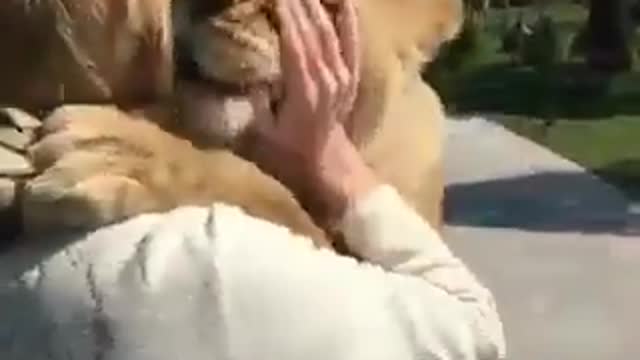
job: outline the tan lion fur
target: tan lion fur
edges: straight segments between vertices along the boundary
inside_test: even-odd
[[[255,165],[222,148],[202,151],[194,147],[189,141],[175,136],[149,121],[153,114],[138,115],[132,112],[127,114],[114,107],[85,105],[59,107],[48,118],[43,130],[49,133],[54,126],[57,132],[31,148],[35,168],[45,172],[28,182],[23,203],[26,226],[32,232],[74,228],[82,229],[95,227],[143,213],[166,211],[183,204],[207,206],[216,201],[239,206],[251,215],[284,225],[295,232],[309,236],[318,246],[330,246],[327,238],[284,186],[258,169]]]
[[[282,208],[300,210],[289,192],[282,189],[257,195],[248,190],[278,188],[279,184],[227,151],[202,142],[202,134],[223,139],[225,144],[238,145],[249,122],[230,133],[225,133],[226,126],[212,127],[184,112],[174,115],[172,104],[177,99],[178,109],[189,109],[181,104],[180,90],[173,82],[173,44],[168,33],[170,8],[165,0],[88,0],[81,2],[66,0],[35,2],[22,0],[25,9],[34,2],[40,9],[24,10],[15,5],[0,5],[0,23],[14,23],[7,14],[17,11],[33,29],[18,37],[37,38],[45,33],[52,34],[47,42],[34,43],[39,49],[26,49],[27,45],[0,33],[0,40],[16,45],[15,59],[23,65],[0,66],[0,76],[7,75],[18,91],[0,91],[0,101],[30,109],[54,108],[67,103],[114,103],[127,113],[108,107],[67,107],[53,113],[52,117],[67,118],[67,129],[61,133],[84,141],[74,142],[75,150],[69,151],[54,144],[39,147],[54,154],[54,161],[40,168],[44,173],[27,184],[24,211],[27,222],[74,222],[73,218],[107,224],[144,212],[160,211],[181,205],[204,205],[227,199],[248,209],[258,208],[258,215],[318,237],[316,228],[292,225],[291,217],[303,219]],[[419,69],[433,54],[440,44],[457,33],[461,20],[459,0],[358,0],[363,44],[362,80],[351,129],[353,138],[367,161],[382,179],[394,185],[408,202],[436,227],[441,225],[443,109],[437,95],[419,78]],[[204,0],[174,0],[177,42],[185,41],[187,54],[200,66],[201,76],[223,84],[250,86],[256,82],[273,82],[279,78],[276,32],[269,18],[270,0],[230,0],[210,1],[201,9]],[[235,150],[252,161],[259,155],[239,144]],[[40,54],[41,62],[26,62],[35,53]],[[95,161],[108,152],[110,161]],[[147,111],[155,101],[158,112]],[[164,129],[152,125],[147,120],[162,124]],[[43,48],[50,50],[55,56],[46,56]],[[224,33],[234,35],[222,41]],[[179,137],[194,141],[198,147]],[[13,61],[6,55],[3,62]],[[227,115],[225,121],[236,121]]]
[[[0,74],[3,84],[0,88],[0,103],[18,106],[31,110],[50,108],[67,103],[136,103],[155,100],[171,94],[173,89],[173,45],[170,14],[170,0],[44,0],[40,1],[24,0],[0,1],[0,44],[8,50],[1,61]]]

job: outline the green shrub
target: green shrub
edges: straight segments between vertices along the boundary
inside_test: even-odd
[[[508,54],[517,54],[521,52],[522,47],[524,39],[527,35],[527,28],[522,14],[519,14],[518,19],[510,26],[506,26],[505,30],[502,34],[502,38],[501,51],[502,51]]]
[[[572,46],[574,41],[574,37],[578,35],[571,32],[566,31],[559,33],[559,38],[558,51],[559,49],[558,60],[561,62],[566,62],[572,58],[571,51]]]
[[[631,43],[630,42],[633,64],[633,70],[637,71],[640,70],[640,33],[636,32],[632,38]]]
[[[571,42],[569,52],[569,57],[573,58],[574,57],[578,57],[582,58],[586,56],[587,51],[588,39],[588,27],[585,25],[580,28],[571,38]]]
[[[444,46],[438,59],[446,67],[453,70],[460,68],[474,53],[480,45],[481,29],[477,23],[467,20],[464,23],[459,37],[449,44]]]
[[[546,67],[558,63],[561,59],[562,54],[560,33],[551,17],[543,15],[536,22],[532,27],[532,34],[524,38],[521,57],[524,64],[536,67]]]
[[[430,68],[438,69],[443,68],[455,72],[464,71],[477,65],[485,63],[496,57],[498,45],[497,41],[493,35],[484,30],[480,24],[467,20],[464,24],[461,33],[458,38],[442,47],[439,55]]]

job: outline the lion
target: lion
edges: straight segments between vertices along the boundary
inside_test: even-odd
[[[45,170],[43,174],[28,181],[25,187],[22,208],[26,228],[33,232],[55,229],[82,229],[93,228],[147,212],[167,211],[184,203],[208,206],[214,200],[239,206],[252,215],[284,225],[294,232],[308,236],[319,246],[324,247],[330,245],[326,236],[283,185],[260,170],[257,166],[224,148],[210,148],[202,152],[186,140],[173,135],[149,120],[149,115],[139,115],[135,112],[125,113],[113,106],[75,105],[60,107],[49,115],[41,131],[47,133],[58,127],[67,127],[31,148],[31,158],[36,171]],[[73,132],[73,143],[65,142],[66,132]]]
[[[172,184],[163,183],[153,186],[154,181],[165,181],[155,175],[169,167],[173,170],[181,165],[180,157],[218,163],[213,171],[189,178],[200,191],[197,197],[231,203],[258,217],[282,224],[313,239],[320,246],[327,246],[326,236],[283,185],[260,171],[256,166],[225,149],[208,149],[207,153],[191,152],[189,143],[155,126],[174,112],[169,110],[173,103],[174,83],[173,35],[170,18],[171,2],[150,0],[114,1],[89,0],[82,2],[64,0],[52,2],[15,1],[0,4],[0,23],[6,31],[0,34],[0,42],[12,49],[11,55],[3,59],[0,74],[6,81],[0,89],[0,101],[10,107],[4,116],[20,124],[33,116],[14,107],[29,111],[44,118],[44,131],[59,119],[80,119],[96,144],[111,135],[109,146],[83,147],[84,152],[109,156],[105,151],[114,150],[122,169],[127,169],[131,179],[114,173],[89,179],[72,178],[87,173],[88,157],[78,154],[72,157],[81,161],[56,158],[60,148],[55,141],[41,142],[31,149],[31,159],[40,175],[27,181],[22,191],[16,191],[20,196],[23,230],[35,232],[80,228],[93,228],[144,212],[167,210],[193,198],[186,199],[187,188],[178,194],[163,191]],[[125,141],[129,131],[149,135],[137,139],[137,146]],[[140,166],[141,161],[159,165],[148,172]],[[146,147],[151,151],[134,152],[128,157],[123,149],[142,149]],[[12,211],[8,215],[2,214],[11,223],[17,221]],[[138,183],[133,175],[134,171],[143,176]],[[171,152],[156,152],[162,148],[171,148]],[[25,136],[25,130],[17,127],[17,131]],[[153,161],[161,155],[163,161]],[[230,191],[239,187],[244,191]],[[141,158],[142,152],[150,156]]]
[[[325,244],[330,243],[321,210],[314,209],[312,199],[294,198],[290,191],[255,167],[259,154],[253,146],[247,90],[258,84],[277,82],[280,75],[277,30],[273,17],[273,0],[176,0],[172,3],[165,0],[88,0],[80,4],[70,0],[35,3],[23,0],[24,9],[7,4],[0,5],[0,22],[27,23],[32,27],[22,37],[37,39],[56,29],[45,43],[17,42],[0,33],[0,42],[16,45],[15,59],[5,56],[0,72],[17,91],[0,92],[0,101],[31,110],[46,111],[44,133],[55,133],[34,146],[31,153],[39,175],[27,181],[22,194],[22,212],[27,228],[49,227],[59,223],[76,226],[99,226],[147,212],[163,211],[181,205],[207,205],[219,200],[241,205],[248,212],[287,226]],[[460,0],[361,0],[357,2],[363,47],[361,81],[349,133],[369,165],[383,181],[395,186],[408,203],[435,228],[441,228],[443,185],[442,175],[443,107],[436,93],[420,79],[420,67],[432,59],[441,44],[457,35],[462,19]],[[221,95],[217,122],[205,121],[190,113],[189,98],[205,88]],[[19,63],[37,52],[45,62]],[[23,18],[4,19],[10,12],[18,12]],[[56,134],[69,140],[56,143]],[[20,80],[15,73],[29,74]],[[45,56],[43,48],[55,55]],[[264,189],[259,196],[253,189]]]
[[[407,201],[435,228],[440,229],[442,225],[442,204],[444,185],[442,170],[443,125],[444,111],[439,96],[419,77],[422,67],[434,58],[443,43],[452,39],[459,33],[463,19],[462,3],[458,0],[359,0],[357,4],[360,19],[360,34],[362,45],[362,64],[361,81],[353,118],[349,133],[368,163],[382,180],[395,186]],[[219,88],[236,93],[252,84],[277,81],[280,69],[277,32],[268,14],[273,1],[227,1],[228,6],[198,6],[198,2],[185,4],[175,12],[176,45],[183,50],[178,54],[189,54],[190,72]],[[213,138],[237,144],[236,151],[246,158],[252,159],[261,153],[250,148],[254,141],[241,141],[248,123],[228,115],[231,122],[224,125],[218,123],[210,130],[211,121],[191,121],[182,128],[190,139],[198,139],[206,144]],[[207,13],[212,7],[217,15],[212,17]]]

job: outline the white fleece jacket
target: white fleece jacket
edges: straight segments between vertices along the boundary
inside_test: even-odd
[[[310,241],[268,222],[250,217],[237,208],[218,203],[209,208],[184,207],[164,214],[145,215],[86,235],[68,235],[54,239],[32,239],[0,257],[0,360],[20,360],[310,360],[495,359],[505,356],[502,327],[491,295],[441,241],[436,233],[402,201],[393,188],[383,185],[347,212],[343,225],[348,245],[367,260],[367,264],[312,248]]]

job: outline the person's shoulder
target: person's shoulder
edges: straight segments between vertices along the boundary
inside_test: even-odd
[[[47,234],[32,238],[0,257],[3,267],[14,269],[19,268],[20,272],[39,267],[54,271],[61,282],[66,282],[91,268],[92,275],[102,278],[106,283],[118,283],[123,279],[137,279],[143,282],[145,287],[168,286],[168,282],[184,282],[196,272],[203,275],[201,266],[211,265],[211,276],[215,276],[218,261],[225,264],[234,263],[244,257],[272,256],[285,258],[303,248],[313,248],[311,241],[291,233],[287,228],[247,214],[244,210],[231,204],[216,203],[209,206],[200,207],[184,206],[161,213],[145,214],[89,232],[77,232],[62,234]]]
[[[185,262],[185,266],[189,266],[190,259],[197,257],[212,257],[228,246],[254,247],[255,243],[267,240],[288,239],[291,235],[287,228],[250,215],[241,208],[234,205],[223,203],[215,203],[209,206],[182,206],[163,213],[145,214],[117,224],[106,226],[88,235],[82,240],[84,251],[99,259],[116,252],[121,256],[126,252],[138,262],[155,264],[161,268],[165,266],[170,267],[170,261]]]

